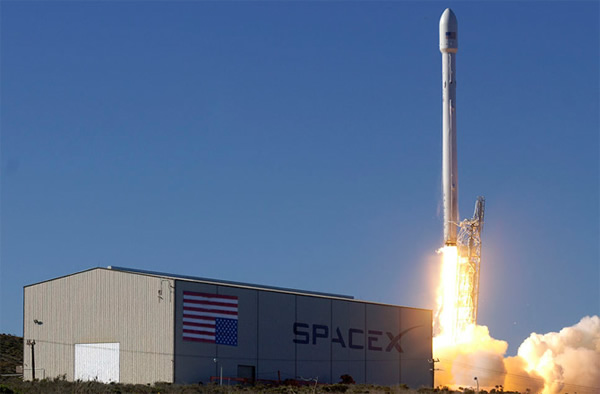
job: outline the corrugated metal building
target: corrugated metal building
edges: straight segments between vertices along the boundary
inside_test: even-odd
[[[341,375],[348,374],[357,382],[389,385],[403,383],[412,387],[433,386],[430,360],[432,353],[432,312],[428,310],[354,300],[352,297],[244,284],[114,267],[92,269],[24,287],[24,340],[35,340],[34,350],[36,378],[66,376],[67,380],[92,379],[130,383],[151,383],[159,381],[182,383],[209,382],[212,377],[278,380],[305,378],[325,383],[338,382]],[[25,379],[31,379],[32,357],[31,346],[25,345],[24,358]]]

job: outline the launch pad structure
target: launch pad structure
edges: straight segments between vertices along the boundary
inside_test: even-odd
[[[468,326],[477,323],[478,302],[480,275],[481,251],[481,233],[483,228],[484,220],[485,201],[484,197],[479,196],[476,201],[473,217],[470,219],[464,219],[459,225],[459,232],[457,241],[459,262],[456,281],[457,285],[456,326],[453,332],[458,333],[464,332]]]

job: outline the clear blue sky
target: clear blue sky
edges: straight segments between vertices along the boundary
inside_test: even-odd
[[[459,19],[458,88],[458,138],[461,217],[471,216],[476,195],[487,197],[479,318],[496,338],[510,341],[509,354],[532,332],[556,331],[600,310],[599,202],[599,2],[182,2],[1,2],[1,332],[22,334],[22,286],[94,267],[113,265],[246,282],[355,295],[359,299],[434,309],[435,251],[442,243],[441,180],[441,57],[438,47],[438,19],[445,8],[451,6]]]

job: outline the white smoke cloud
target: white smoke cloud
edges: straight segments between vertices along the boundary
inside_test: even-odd
[[[435,337],[433,341],[434,358],[439,359],[438,370],[435,375],[435,386],[448,386],[453,388],[462,387],[477,387],[478,381],[480,389],[490,389],[503,384],[506,371],[503,360],[508,344],[504,341],[494,339],[489,334],[488,327],[471,325],[458,342],[453,339],[442,336]]]
[[[519,347],[518,356],[526,361],[526,368],[528,372],[534,371],[543,378],[545,382],[544,393],[557,393],[565,391],[581,393],[587,392],[594,393],[600,393],[600,318],[596,316],[586,316],[578,323],[571,327],[564,328],[558,333],[554,332],[543,334],[532,333]]]
[[[456,343],[443,337],[434,337],[434,357],[440,360],[436,374],[436,386],[463,387],[475,387],[478,381],[480,388],[489,390],[502,385],[505,391],[514,391],[549,394],[566,393],[600,393],[600,318],[587,316],[573,326],[565,328],[557,333],[538,334],[534,333],[520,345],[517,356],[504,358],[508,343],[491,337],[486,326],[472,326],[462,342]]]

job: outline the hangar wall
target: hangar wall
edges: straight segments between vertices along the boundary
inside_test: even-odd
[[[253,367],[257,379],[315,378],[324,383],[338,382],[342,374],[350,374],[357,383],[373,383],[389,385],[404,383],[412,387],[429,386],[433,384],[428,360],[431,356],[431,311],[331,297],[213,284],[176,280],[175,288],[175,383],[209,382],[211,376],[218,377],[222,366],[224,377],[237,377],[240,367]],[[222,345],[185,340],[183,333],[183,292],[234,296],[238,298],[237,346]]]
[[[68,380],[74,380],[75,364],[75,344],[120,343],[119,372],[120,382],[141,383],[160,381],[173,381],[173,295],[170,290],[174,285],[173,280],[102,269],[94,269],[24,287],[24,343],[29,339],[35,340],[36,378],[50,378],[65,375]],[[25,379],[31,380],[31,348],[24,344],[24,361]],[[159,290],[162,294],[159,299]]]
[[[306,378],[325,383],[335,383],[345,374],[351,375],[357,383],[372,383],[386,385],[404,383],[414,388],[433,385],[429,362],[432,352],[432,311],[354,300],[350,297],[320,294],[148,272],[113,267],[109,269],[96,268],[24,287],[24,340],[35,340],[36,378],[51,378],[64,375],[69,381],[81,376],[90,376],[99,371],[107,377],[125,383],[153,383],[159,381],[182,383],[210,382],[211,376],[218,376],[222,367],[224,377],[249,377],[269,380]],[[190,340],[189,333],[184,334],[184,293],[211,297],[217,295],[224,300],[235,300],[233,326],[229,326],[226,342],[218,342],[219,322],[207,329],[213,333],[212,343]],[[31,347],[24,345],[25,379],[31,379]],[[209,316],[214,311],[212,307],[201,306],[199,313]],[[103,362],[96,363],[90,354],[108,355]],[[85,364],[76,360],[77,354],[88,355]],[[110,350],[119,352],[117,360],[110,355]]]

